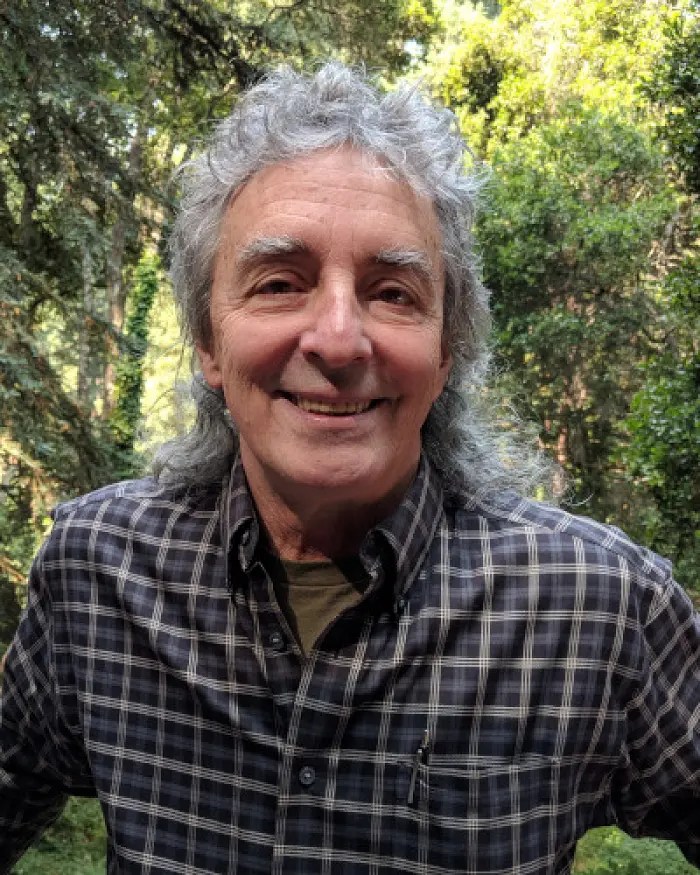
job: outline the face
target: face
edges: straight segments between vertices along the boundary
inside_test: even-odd
[[[228,408],[239,430],[242,460],[254,497],[346,502],[368,506],[401,496],[415,474],[421,447],[420,431],[432,404],[444,387],[450,364],[442,343],[443,276],[439,227],[431,204],[381,169],[371,157],[349,148],[321,152],[261,171],[235,195],[224,218],[211,288],[211,342],[198,348],[205,380],[213,387],[223,389]]]

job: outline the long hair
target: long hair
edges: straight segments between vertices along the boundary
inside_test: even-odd
[[[416,86],[405,84],[383,95],[363,72],[330,61],[313,74],[303,74],[282,66],[241,96],[231,115],[217,127],[206,150],[181,168],[182,194],[180,210],[170,239],[171,277],[187,341],[208,347],[211,338],[210,297],[214,263],[224,214],[232,196],[261,169],[321,150],[347,145],[370,154],[399,179],[432,202],[441,230],[445,278],[444,301],[444,338],[453,366],[444,390],[431,409],[422,429],[422,445],[448,491],[492,492],[510,487],[526,493],[544,481],[545,464],[538,453],[526,450],[516,433],[498,427],[500,417],[484,403],[484,387],[489,368],[490,317],[487,292],[481,281],[472,230],[484,175],[471,159],[452,113],[431,103]],[[196,374],[192,386],[198,416],[191,432],[164,445],[156,456],[154,472],[162,481],[201,486],[219,479],[230,466],[238,444],[236,427],[227,412],[222,393],[211,388]]]

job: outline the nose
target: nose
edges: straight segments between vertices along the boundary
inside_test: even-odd
[[[310,309],[310,320],[300,339],[300,349],[305,355],[314,357],[320,360],[330,368],[342,368],[354,363],[366,360],[371,356],[372,348],[371,341],[366,332],[366,314],[356,294],[354,282],[351,277],[339,277],[329,281],[318,289]]]

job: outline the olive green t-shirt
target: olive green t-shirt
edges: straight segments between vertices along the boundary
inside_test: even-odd
[[[342,611],[358,603],[368,583],[367,575],[358,559],[340,560],[336,562],[328,560],[310,561],[288,561],[274,557],[270,565],[277,600],[303,652],[307,655],[320,635]]]

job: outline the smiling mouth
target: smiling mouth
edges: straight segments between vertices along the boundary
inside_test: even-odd
[[[361,414],[377,406],[381,401],[377,399],[364,402],[344,402],[330,403],[307,399],[287,393],[282,393],[286,398],[298,407],[306,412],[317,414],[333,416],[348,416]]]

